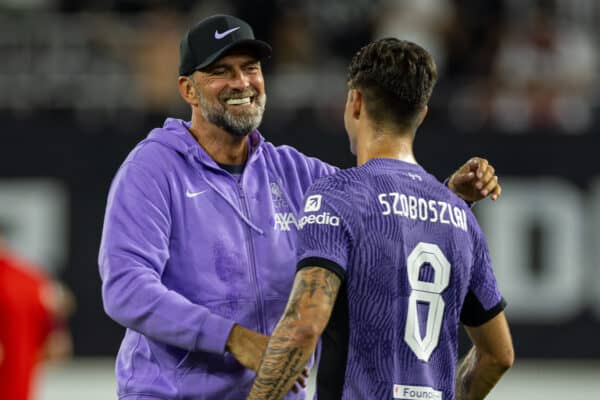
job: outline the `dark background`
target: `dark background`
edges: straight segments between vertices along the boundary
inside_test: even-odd
[[[264,64],[268,101],[261,132],[275,144],[291,144],[306,153],[345,168],[354,164],[343,128],[344,69],[354,52],[372,39],[393,33],[416,41],[435,51],[441,78],[433,96],[429,116],[417,135],[416,156],[422,165],[442,180],[473,154],[490,159],[502,180],[527,183],[550,177],[569,184],[585,199],[586,236],[593,248],[600,238],[594,210],[600,210],[600,200],[590,196],[591,186],[600,175],[597,153],[600,148],[598,101],[598,31],[592,19],[600,15],[600,7],[592,1],[579,1],[577,8],[566,1],[525,2],[497,1],[482,2],[465,0],[426,2],[409,1],[301,2],[260,1],[256,2],[147,2],[131,1],[32,1],[19,5],[0,1],[0,194],[3,183],[45,178],[61,183],[67,196],[66,251],[59,264],[44,266],[73,289],[79,307],[70,322],[77,356],[115,355],[123,333],[102,311],[99,277],[96,260],[108,187],[117,168],[134,145],[168,116],[187,118],[189,112],[176,93],[177,48],[180,34],[196,20],[216,12],[233,13],[251,22],[257,36],[272,43],[275,56]],[[511,299],[507,298],[517,355],[526,358],[600,358],[597,334],[600,328],[600,296],[592,295],[566,318],[549,318],[546,323],[523,311],[511,318]],[[533,234],[526,268],[541,282],[544,278],[544,231]],[[592,293],[600,284],[600,268],[591,255],[584,264],[564,265],[565,269],[585,268],[585,278]],[[501,288],[511,286],[511,277],[500,279]],[[12,212],[0,201],[5,216]],[[510,183],[502,196],[510,196]]]

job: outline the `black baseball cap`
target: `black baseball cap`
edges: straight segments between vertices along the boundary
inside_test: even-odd
[[[229,50],[235,47],[242,46],[247,47],[261,59],[269,57],[272,51],[271,46],[263,41],[255,39],[253,31],[248,23],[238,18],[227,15],[214,15],[201,21],[186,33],[180,44],[180,59],[179,74],[185,76],[192,74],[196,70],[201,69],[211,64]]]

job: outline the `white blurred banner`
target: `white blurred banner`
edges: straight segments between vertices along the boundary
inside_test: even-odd
[[[567,181],[556,178],[503,178],[503,192],[500,200],[495,203],[484,201],[477,205],[475,211],[487,237],[496,275],[503,293],[509,302],[511,319],[517,322],[538,323],[560,323],[575,317],[585,310],[595,308],[600,310],[600,265],[597,261],[600,255],[600,179],[590,191],[581,189]]]
[[[54,179],[0,179],[0,234],[13,250],[21,256],[51,272],[55,272],[66,265],[68,253],[68,239],[67,235],[68,213],[68,192],[62,183]]]

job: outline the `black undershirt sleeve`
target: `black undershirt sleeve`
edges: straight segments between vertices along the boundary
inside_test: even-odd
[[[464,325],[476,327],[481,325],[490,320],[502,311],[503,311],[506,306],[506,302],[503,298],[493,307],[486,311],[483,306],[472,292],[470,290],[466,295],[460,315],[460,320]]]
[[[344,282],[346,273],[344,269],[336,263],[332,261],[325,258],[319,257],[308,257],[299,261],[297,265],[297,271],[303,268],[315,266],[324,268],[329,270],[334,273],[339,277],[342,282]]]

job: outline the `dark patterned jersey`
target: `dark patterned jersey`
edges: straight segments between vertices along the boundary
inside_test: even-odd
[[[322,337],[322,353],[318,371],[316,392],[319,400],[338,399],[453,399],[459,323],[476,326],[489,320],[505,307],[494,277],[485,239],[475,218],[466,204],[420,166],[391,159],[373,159],[362,166],[342,171],[319,180],[307,192],[302,216],[299,220],[298,268],[317,266],[329,269],[339,275],[343,282],[329,323]]]

